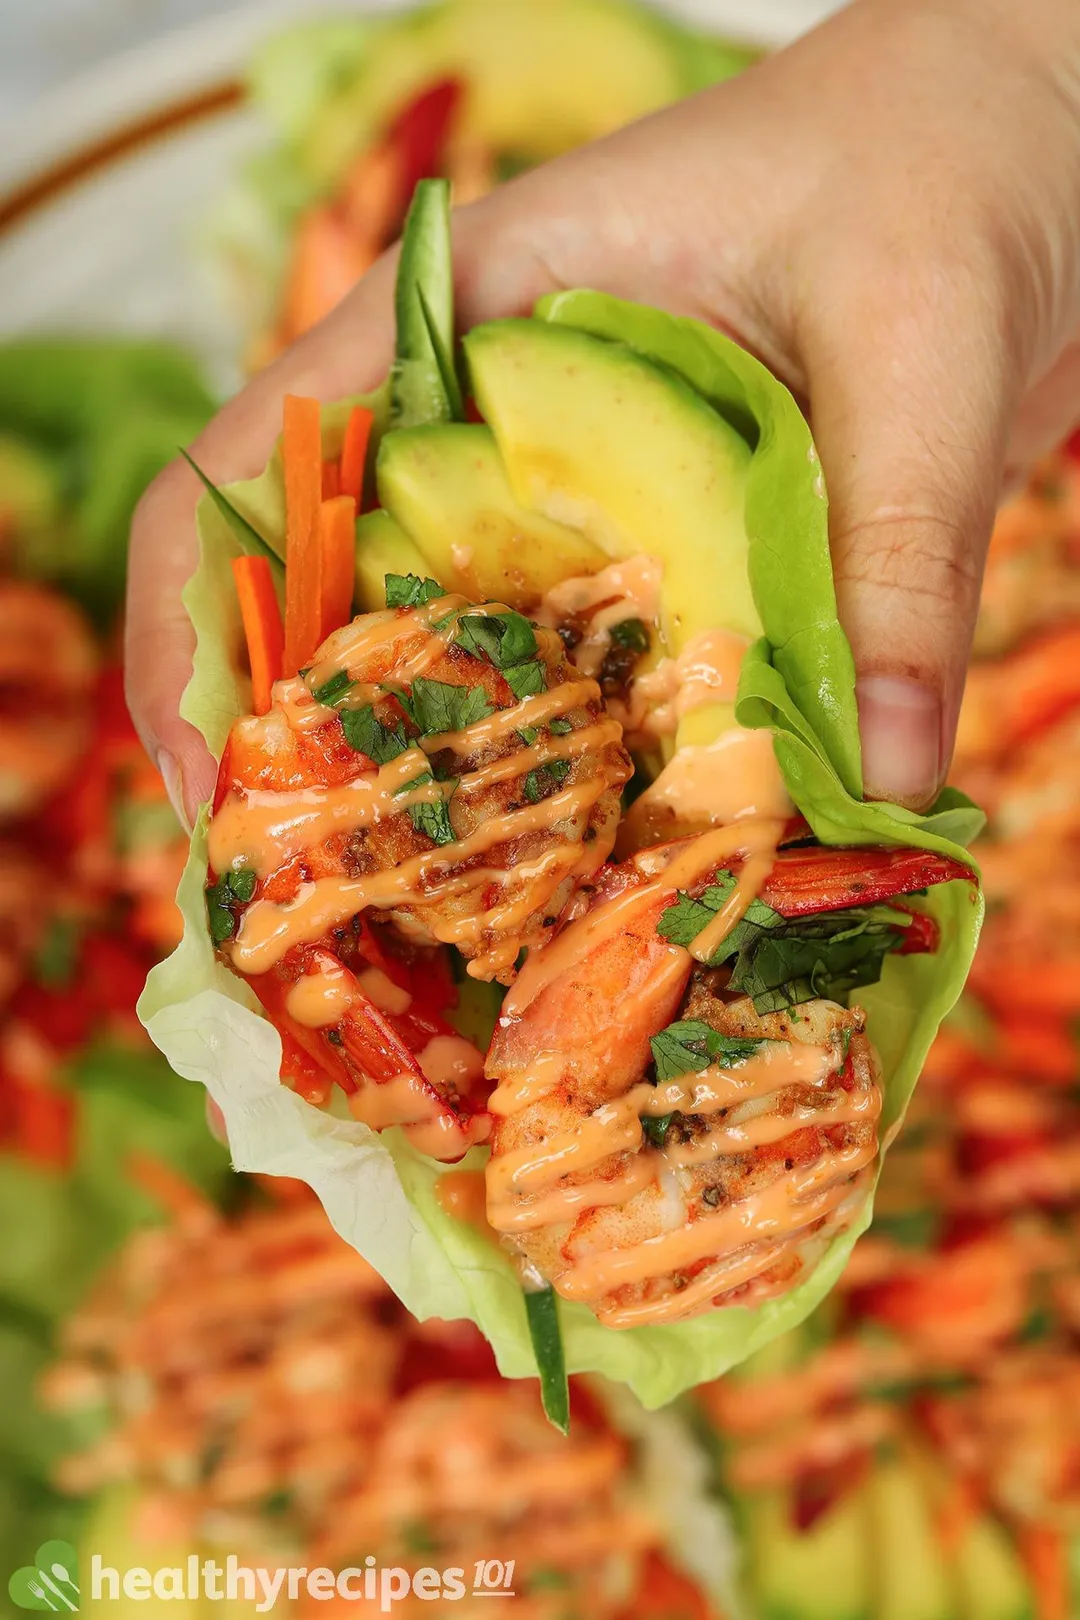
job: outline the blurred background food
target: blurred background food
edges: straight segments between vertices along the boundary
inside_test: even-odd
[[[240,1179],[204,1126],[201,1093],[171,1074],[144,1037],[133,1010],[147,967],[174,944],[183,834],[125,715],[118,652],[127,522],[142,486],[213,412],[214,396],[321,316],[396,233],[413,179],[437,171],[470,198],[527,166],[740,69],[754,53],[622,0],[445,0],[389,20],[348,13],[277,30],[249,13],[229,41],[176,46],[166,104],[216,83],[222,126],[198,123],[35,192],[24,162],[0,208],[0,299],[10,340],[0,344],[0,1315],[0,1574],[59,1536],[122,1566],[176,1564],[190,1550],[231,1550],[252,1563],[464,1563],[481,1556],[519,1560],[515,1614],[550,1619],[738,1614],[768,1620],[1059,1620],[1080,1614],[1080,584],[1080,453],[1065,446],[1000,513],[953,777],[990,812],[980,851],[991,909],[970,990],[938,1042],[880,1191],[877,1216],[836,1293],[810,1322],[734,1374],[657,1418],[595,1385],[577,1388],[570,1441],[545,1426],[533,1386],[501,1384],[471,1328],[411,1322],[298,1185]],[[696,7],[768,43],[786,27],[785,6]],[[243,97],[205,65],[241,40],[249,66]],[[153,71],[142,71],[128,111],[152,111]],[[64,143],[47,130],[38,135],[40,178]],[[96,217],[95,254],[76,253]]]

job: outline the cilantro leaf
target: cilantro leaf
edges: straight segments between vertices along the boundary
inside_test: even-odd
[[[456,835],[451,824],[447,799],[441,797],[431,802],[421,802],[407,806],[409,815],[415,829],[438,845],[446,845],[456,842]],[[404,793],[411,789],[430,783],[436,780],[429,769],[421,773],[397,791]]]
[[[572,723],[568,720],[556,717],[549,722],[549,729],[552,734],[557,735],[565,735],[570,733],[573,729]]]
[[[711,967],[734,959],[729,988],[752,997],[757,1013],[781,1011],[816,997],[845,1003],[852,990],[879,981],[885,957],[901,945],[908,915],[886,905],[830,912],[789,920],[756,898],[710,959]],[[716,883],[695,900],[684,892],[662,915],[657,928],[661,936],[688,948],[717,913],[735,885],[731,872],[720,872]]]
[[[372,704],[356,709],[347,709],[342,712],[340,718],[346,740],[350,747],[372,759],[378,765],[385,765],[405,751],[409,746],[402,727],[392,729],[384,725],[376,716]]]
[[[515,696],[520,701],[545,690],[544,666],[538,661],[513,666],[502,671],[503,675]]]
[[[312,690],[312,696],[317,703],[330,706],[335,700],[343,695],[353,684],[347,670],[339,670],[321,686]]]
[[[459,618],[455,638],[457,643],[475,656],[485,658],[501,671],[535,658],[538,650],[532,625],[523,615],[512,610],[497,614],[470,614]]]
[[[422,736],[462,730],[490,715],[493,710],[482,687],[466,687],[418,676],[412,683],[411,692],[394,691],[399,701]]]
[[[256,871],[249,867],[242,867],[228,871],[226,879],[227,886],[232,896],[241,903],[247,904],[253,897],[257,881]]]
[[[232,898],[226,877],[221,877],[217,883],[207,888],[206,899],[209,927],[212,939],[217,946],[223,944],[236,933],[237,920],[231,904]]]
[[[650,642],[647,628],[641,619],[634,617],[619,622],[611,626],[609,632],[612,642],[617,646],[642,654],[648,650]]]
[[[728,1036],[716,1031],[700,1019],[674,1022],[650,1040],[658,1082],[677,1079],[694,1072],[701,1072],[712,1064],[725,1068],[756,1053],[764,1043],[763,1040]]]
[[[562,759],[555,759],[542,766],[528,772],[523,782],[523,793],[526,800],[534,804],[549,796],[554,789],[563,781],[569,772],[571,761]]]
[[[414,574],[402,575],[388,573],[385,578],[386,604],[388,608],[410,608],[424,605],[430,601],[447,595],[446,589],[438,582],[430,578],[422,578]]]
[[[521,740],[527,747],[531,747],[536,741],[539,733],[537,728],[525,726],[519,729],[518,734]]]
[[[641,1117],[641,1123],[644,1135],[649,1143],[655,1147],[662,1148],[665,1144],[668,1132],[676,1114],[672,1112],[659,1117],[646,1115]]]

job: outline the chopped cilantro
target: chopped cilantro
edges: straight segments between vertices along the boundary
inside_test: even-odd
[[[398,700],[421,735],[426,736],[461,730],[485,718],[493,712],[483,687],[466,687],[417,676],[409,693],[394,689]]]
[[[390,728],[379,721],[371,704],[360,708],[343,710],[340,717],[347,744],[356,751],[364,754],[380,766],[387,764],[407,749],[409,744],[402,727]]]
[[[545,690],[544,666],[538,661],[513,666],[502,671],[503,675],[515,696],[520,701]]]
[[[658,1117],[646,1115],[641,1117],[641,1123],[644,1135],[651,1145],[660,1148],[664,1147],[669,1129],[675,1116],[674,1112]]]
[[[639,653],[647,652],[650,644],[648,630],[641,619],[634,617],[619,622],[610,627],[611,640],[617,646]]]
[[[689,1073],[700,1072],[712,1064],[725,1068],[756,1053],[764,1043],[760,1040],[727,1036],[716,1031],[703,1021],[688,1020],[675,1022],[649,1040],[659,1082],[677,1079]]]
[[[433,801],[416,803],[408,806],[408,812],[415,829],[438,845],[450,844],[456,841],[456,836],[450,821],[447,799],[441,798]],[[433,773],[429,770],[422,773],[398,790],[403,793],[435,781]]]
[[[844,1003],[853,989],[879,981],[885,957],[901,945],[908,915],[885,905],[848,909],[788,920],[756,898],[745,914],[720,945],[708,964],[713,966],[734,959],[729,988],[751,996],[758,1013],[778,1012],[819,997]],[[716,914],[734,886],[735,878],[726,872],[696,900],[685,893],[661,917],[657,931],[672,942],[688,947]]]
[[[504,671],[537,657],[537,644],[532,625],[523,615],[512,610],[497,614],[468,614],[457,620],[456,643],[476,656],[485,658],[497,668]]]
[[[230,870],[226,876],[227,886],[233,897],[241,903],[246,904],[252,899],[256,887],[257,879],[255,871],[247,866],[238,869]]]
[[[353,684],[347,670],[339,670],[321,686],[313,689],[312,696],[317,703],[325,705],[333,704],[335,700],[342,696]]]
[[[519,729],[518,735],[521,740],[527,747],[531,747],[536,741],[539,733],[536,727],[524,727]]]
[[[569,772],[571,761],[562,759],[555,759],[542,766],[528,772],[524,780],[523,787],[524,796],[529,803],[536,803],[547,797],[565,778]]]
[[[565,735],[570,733],[573,729],[572,722],[563,718],[555,718],[550,721],[549,729],[553,735]]]
[[[227,879],[223,877],[215,884],[207,888],[206,897],[210,933],[215,944],[222,945],[235,934],[237,923],[231,903],[233,898]]]
[[[388,573],[385,578],[386,603],[388,608],[410,608],[424,605],[428,602],[445,596],[447,592],[440,583],[430,578],[422,578],[411,573],[404,576]]]

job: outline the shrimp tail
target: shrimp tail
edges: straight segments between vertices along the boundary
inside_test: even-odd
[[[848,849],[814,847],[781,850],[763,887],[759,898],[787,919],[882,903],[898,895],[909,894],[949,881],[962,880],[975,884],[974,871],[954,859],[918,849]]]

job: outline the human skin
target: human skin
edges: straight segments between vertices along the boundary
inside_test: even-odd
[[[933,799],[948,769],[993,511],[1005,485],[1080,420],[1080,52],[1080,6],[1060,0],[863,0],[743,76],[530,173],[454,216],[456,302],[461,325],[528,310],[544,292],[585,285],[706,320],[737,338],[792,388],[811,419],[830,495],[830,534],[840,614],[854,651],[867,795],[921,807]],[[194,643],[179,593],[195,564],[196,477],[176,461],[148,489],[133,523],[127,622],[127,694],[137,728],[188,822],[213,791],[215,768],[200,737],[177,713]],[[393,253],[378,263],[337,310],[231,401],[192,446],[197,461],[217,482],[252,477],[264,466],[279,430],[284,392],[332,400],[376,385],[391,362]]]

